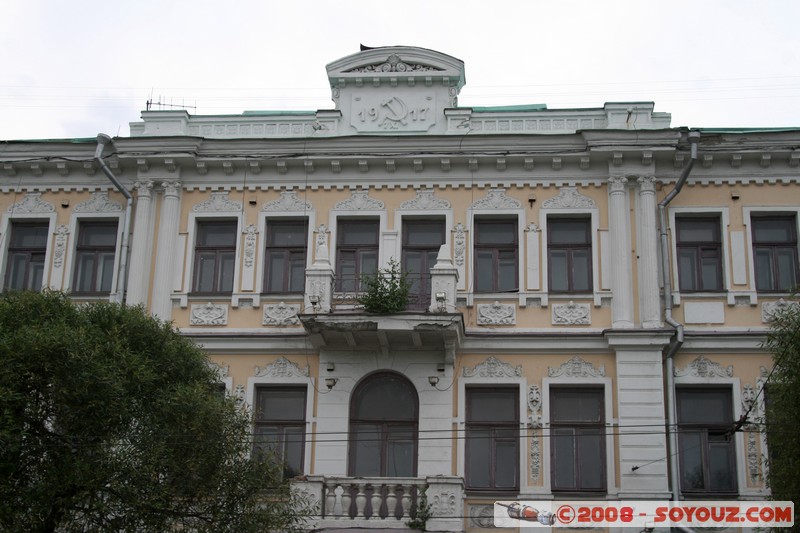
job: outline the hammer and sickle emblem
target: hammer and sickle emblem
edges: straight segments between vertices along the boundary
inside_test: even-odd
[[[394,97],[392,97],[380,103],[382,107],[386,108],[387,112],[386,119],[406,125],[406,119],[408,112],[406,104],[401,99]]]

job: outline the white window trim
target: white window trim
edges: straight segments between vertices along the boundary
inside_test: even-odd
[[[615,449],[614,436],[615,430],[618,426],[617,421],[613,416],[613,398],[612,379],[608,377],[587,377],[579,378],[542,378],[542,407],[543,433],[542,464],[543,486],[548,492],[552,492],[551,465],[550,387],[565,388],[587,386],[603,386],[604,395],[605,443],[606,451],[606,498],[613,499],[619,490],[615,481]]]
[[[711,215],[718,215],[720,220],[720,234],[722,249],[721,263],[723,276],[723,290],[730,306],[735,304],[735,293],[731,290],[730,239],[729,229],[730,221],[728,207],[674,207],[669,209],[669,228],[671,243],[670,251],[672,256],[671,261],[672,275],[672,297],[674,305],[680,305],[682,297],[679,287],[679,279],[677,245],[677,224],[676,219],[685,218],[690,218],[694,215],[701,217]],[[720,297],[720,293],[705,293],[699,292],[697,296],[708,298],[709,297],[716,298]],[[696,293],[692,293],[688,298],[693,298]]]
[[[527,303],[525,287],[526,281],[525,277],[526,273],[524,261],[526,255],[524,218],[525,213],[523,208],[492,209],[477,209],[470,207],[468,217],[468,240],[469,258],[466,262],[468,266],[466,303],[468,307],[474,306],[474,300],[497,301],[512,298],[518,298],[520,307],[525,307]],[[506,292],[494,293],[475,293],[475,257],[476,219],[483,221],[496,221],[511,220],[512,218],[516,219],[517,227],[518,250],[517,273],[517,293]]]
[[[580,299],[581,295],[576,295],[568,293],[549,294],[549,261],[548,238],[548,218],[584,218],[589,217],[590,221],[592,264],[592,287],[593,303],[595,307],[601,306],[601,299],[610,297],[610,291],[601,289],[600,271],[599,238],[599,208],[594,207],[590,208],[571,209],[557,208],[541,208],[539,214],[540,219],[541,243],[542,250],[541,257],[541,285],[544,289],[538,295],[541,299],[541,306],[547,306],[549,298],[571,300]]]
[[[188,246],[186,247],[183,285],[181,297],[181,306],[186,307],[185,299],[192,294],[193,280],[193,272],[195,260],[195,250],[198,222],[235,220],[237,222],[233,288],[230,298],[233,307],[238,307],[239,297],[253,298],[251,293],[241,294],[239,290],[240,278],[242,243],[243,214],[239,211],[231,211],[227,212],[201,213],[189,213],[187,237]],[[214,297],[213,300],[218,300],[222,297]]]
[[[247,378],[247,386],[245,398],[246,407],[251,414],[251,418],[255,416],[254,408],[256,396],[256,388],[259,386],[273,386],[277,387],[294,386],[302,386],[306,388],[305,435],[303,470],[303,474],[310,474],[311,468],[312,429],[315,423],[313,417],[313,413],[315,382],[313,377],[282,377],[272,376],[258,377],[252,376]]]
[[[527,411],[527,379],[523,377],[498,377],[494,378],[476,377],[461,377],[459,381],[458,398],[458,413],[456,419],[458,433],[462,438],[458,438],[457,463],[457,475],[466,480],[466,388],[470,386],[483,387],[509,386],[518,388],[518,398],[519,432],[520,432],[518,465],[519,487],[519,493],[528,493],[533,489],[529,483],[528,468],[528,449],[530,442],[528,436]]]
[[[741,407],[741,387],[740,378],[736,377],[725,378],[717,377],[708,377],[684,376],[682,377],[675,377],[675,418],[676,424],[678,423],[677,410],[677,389],[682,386],[701,385],[726,386],[731,387],[732,409],[733,418],[732,422],[739,419],[743,413]],[[745,462],[745,449],[744,433],[740,431],[735,433],[735,447],[734,451],[737,486],[737,494],[753,493],[753,490],[748,490],[746,475],[747,468]],[[681,459],[676,456],[676,461]]]
[[[64,290],[68,292],[72,291],[73,278],[79,233],[79,229],[82,222],[90,222],[115,221],[117,225],[117,231],[114,262],[114,271],[112,279],[111,291],[108,297],[101,296],[102,299],[107,299],[111,300],[114,296],[115,289],[119,287],[119,271],[121,248],[124,227],[122,223],[124,211],[114,213],[73,213],[70,218],[69,229],[69,242],[64,260],[66,266],[64,270],[64,278],[63,282]],[[85,295],[79,298],[95,299],[90,295]]]
[[[266,251],[267,231],[270,221],[293,220],[302,220],[306,222],[307,226],[306,255],[306,270],[313,264],[314,254],[314,236],[316,229],[316,219],[314,211],[296,211],[268,212],[263,211],[259,212],[258,229],[260,237],[256,244],[256,265],[255,273],[256,277],[255,292],[253,299],[255,308],[260,306],[260,299],[264,289],[264,273],[266,266]],[[298,293],[296,297],[301,298],[303,294]],[[280,295],[280,298],[286,298],[288,295]],[[289,295],[288,298],[294,298],[295,295]]]
[[[761,214],[773,215],[777,216],[784,215],[790,215],[795,217],[798,252],[798,257],[800,257],[800,207],[794,206],[747,206],[743,208],[743,221],[745,228],[745,239],[746,259],[748,263],[751,305],[757,305],[757,292],[755,278],[754,254],[752,238],[752,229],[751,218],[754,214],[757,216]],[[761,293],[768,298],[775,297],[786,296],[790,293]]]
[[[0,289],[4,289],[8,257],[8,250],[10,243],[10,236],[11,227],[14,222],[48,222],[48,231],[42,287],[49,287],[55,290],[60,290],[62,286],[51,279],[52,271],[51,265],[53,249],[53,238],[56,227],[56,213],[23,213],[21,214],[9,213],[3,215],[0,227],[0,242],[2,245],[0,248]]]

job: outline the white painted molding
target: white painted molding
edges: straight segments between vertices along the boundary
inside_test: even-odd
[[[281,357],[274,362],[264,367],[256,366],[254,377],[261,377],[286,378],[305,378],[309,376],[309,369],[306,367],[301,369],[296,363],[290,361],[284,357]]]
[[[110,200],[108,192],[96,192],[91,194],[90,198],[77,204],[72,212],[81,213],[106,213],[110,212],[114,213],[121,212],[123,208],[122,204]]]
[[[472,378],[470,377],[491,378],[522,377],[522,369],[521,364],[515,367],[508,363],[499,360],[493,356],[491,356],[481,363],[472,368],[464,367],[462,373],[463,377]]]
[[[228,319],[228,306],[209,302],[205,304],[192,304],[191,309],[190,324],[194,326],[197,325],[209,325],[220,326],[227,325]]]
[[[552,304],[552,325],[591,325],[591,308],[590,304],[580,303],[571,302],[564,304]]]
[[[263,310],[263,315],[262,324],[272,326],[296,326],[300,324],[298,316],[301,307],[300,304],[287,304],[282,301],[278,304],[270,305],[264,305]]]
[[[674,368],[673,372],[675,377],[689,377],[710,378],[714,377],[725,378],[729,378],[733,376],[733,364],[725,367],[718,363],[712,361],[701,355],[683,369]]]
[[[477,305],[478,315],[477,321],[478,325],[516,325],[516,306],[509,304],[502,304],[497,301],[491,304],[481,304]]]
[[[596,377],[605,377],[605,368],[603,364],[599,368],[595,368],[593,364],[584,360],[579,356],[576,355],[566,362],[557,368],[552,367],[548,367],[548,377],[552,378],[557,377],[579,378]]]

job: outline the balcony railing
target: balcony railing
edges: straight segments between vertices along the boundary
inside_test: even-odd
[[[355,276],[335,276],[334,281],[334,290],[331,302],[332,310],[358,309],[358,297],[364,287],[363,282]],[[430,304],[431,278],[430,274],[408,274],[407,279],[410,284],[409,296],[407,310],[412,311],[426,310]]]

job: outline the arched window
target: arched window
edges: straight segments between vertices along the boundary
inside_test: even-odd
[[[416,477],[417,466],[418,395],[413,385],[405,378],[396,373],[382,372],[369,376],[356,386],[351,398],[350,413],[349,474],[356,477]]]

